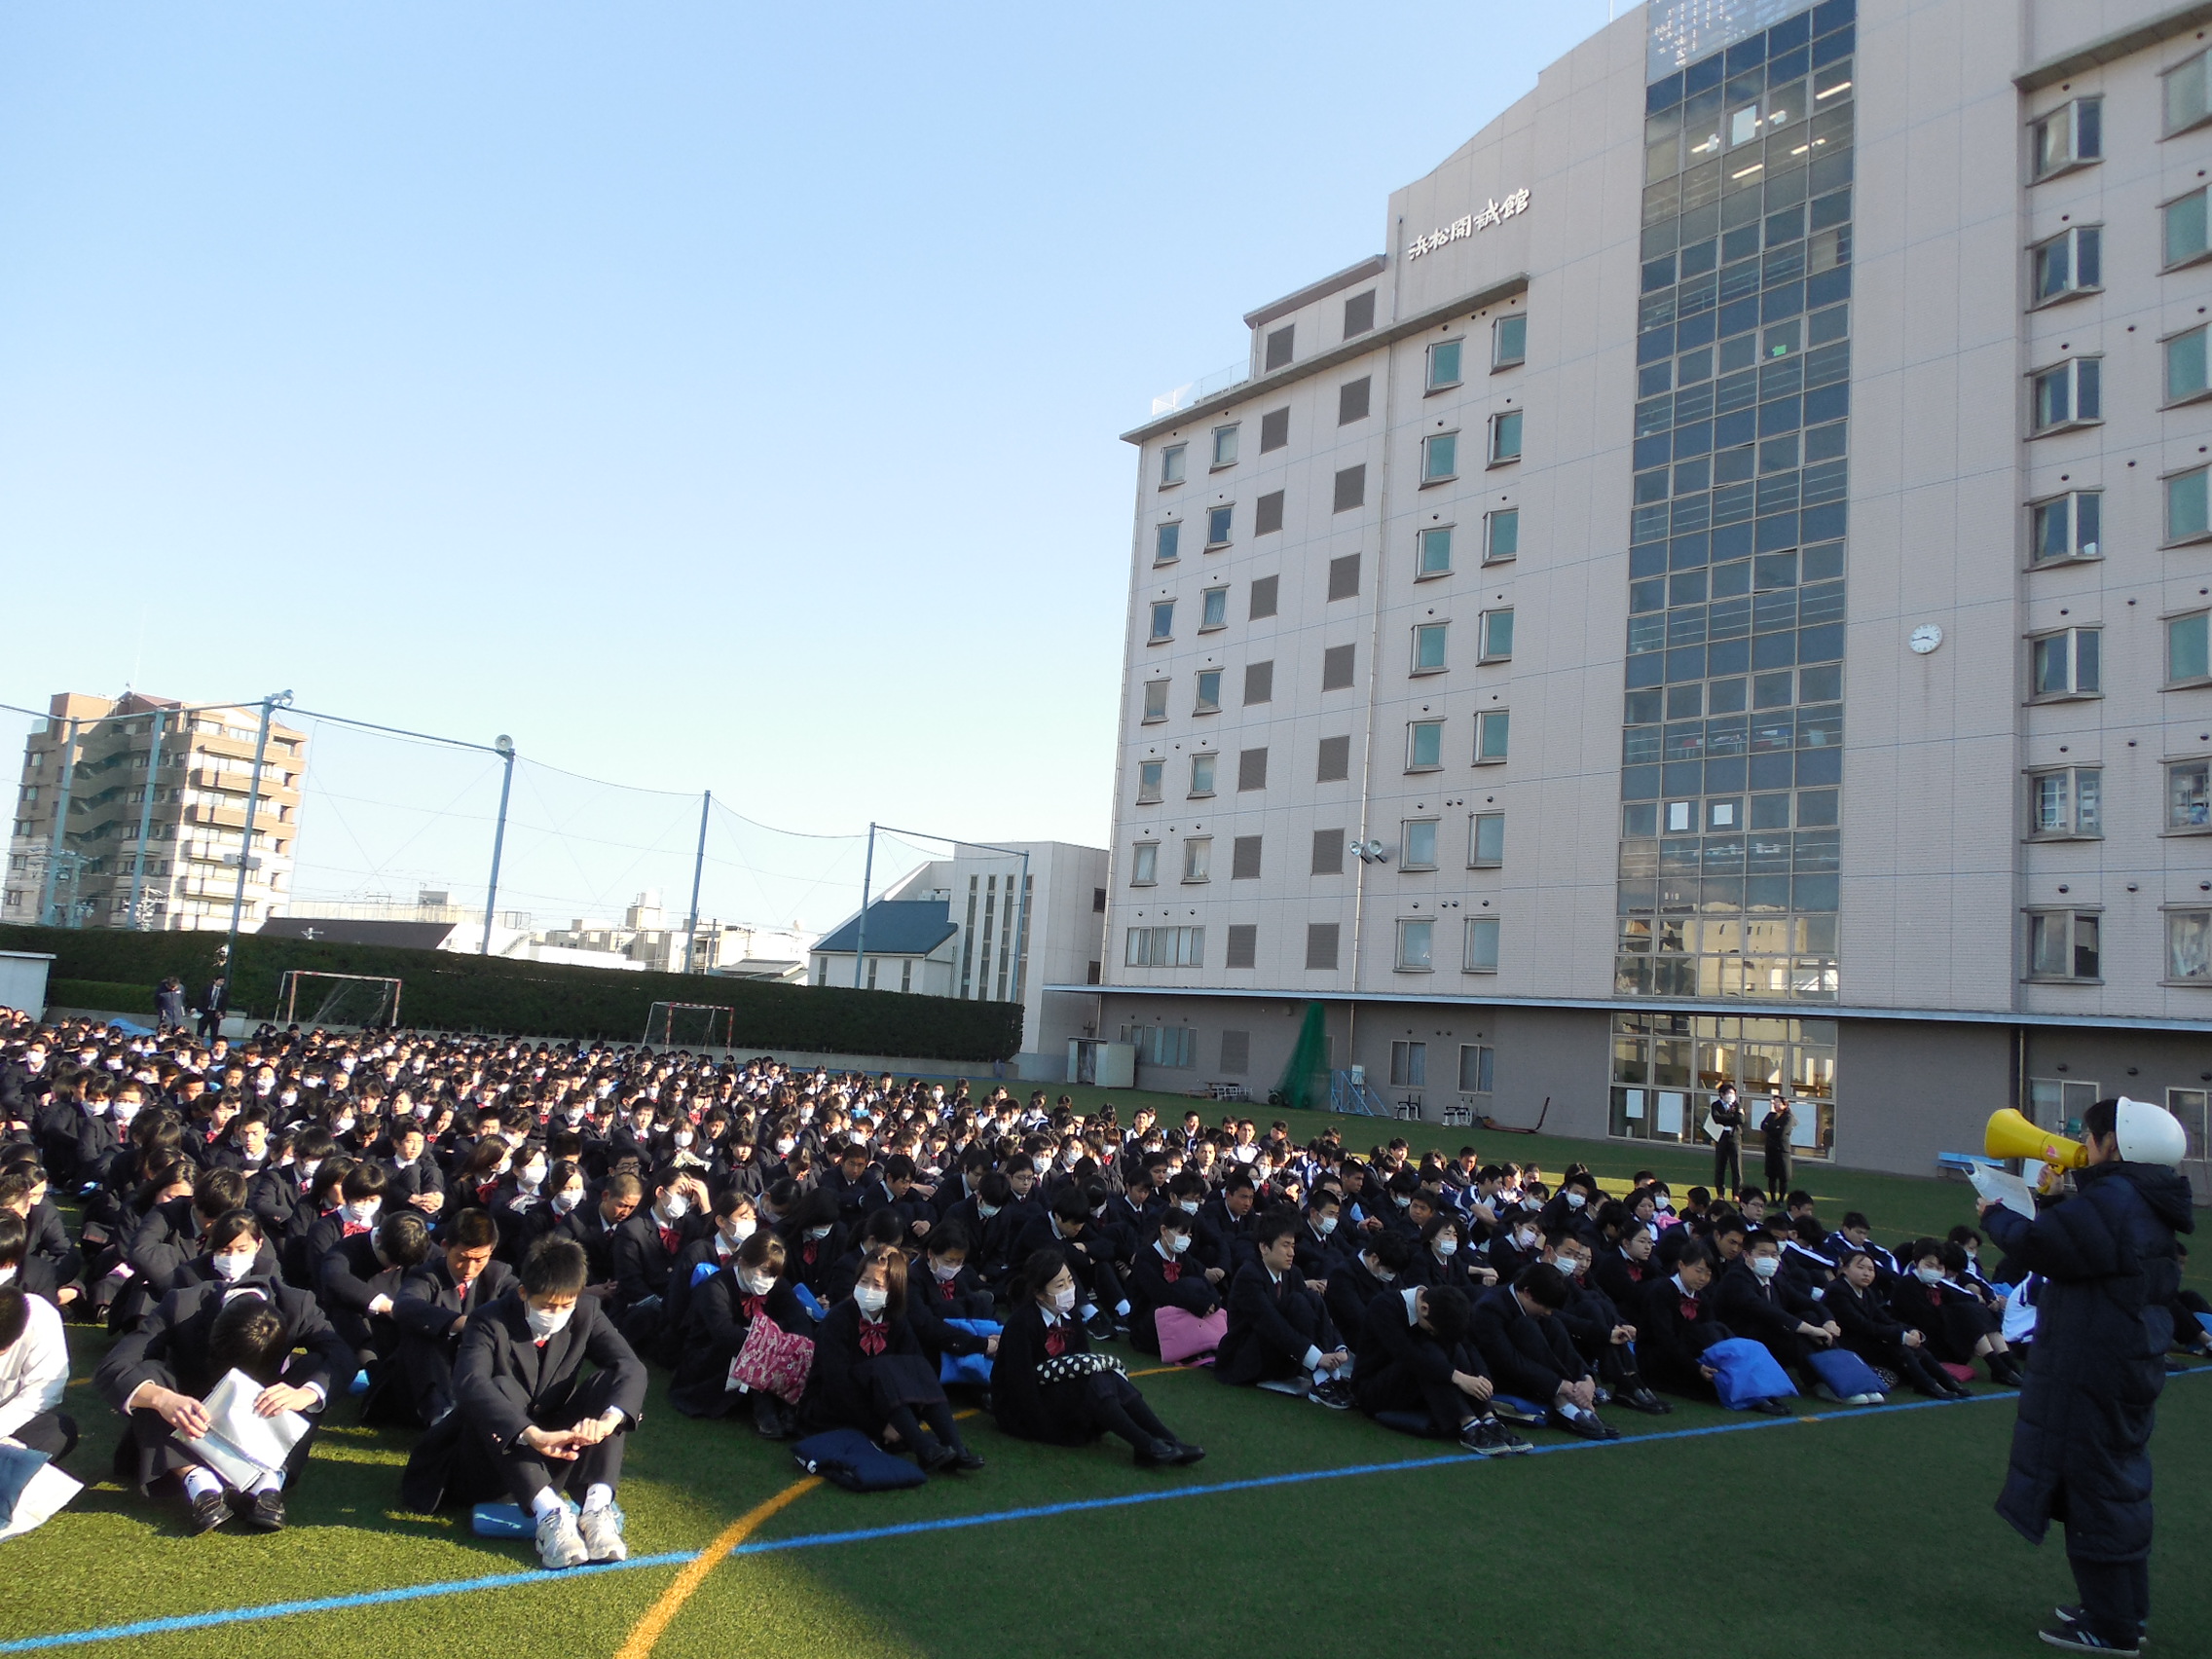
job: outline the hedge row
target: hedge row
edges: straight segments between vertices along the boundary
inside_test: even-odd
[[[640,1040],[656,1000],[730,1008],[735,1048],[958,1060],[1002,1061],[1019,1051],[1023,1024],[1020,1005],[831,987],[797,986],[696,976],[639,973],[421,950],[241,936],[230,988],[232,1013],[273,1017],[281,975],[289,970],[396,977],[403,980],[401,1018],[405,1026],[633,1043]],[[173,975],[183,981],[194,1007],[215,971],[220,933],[145,933],[0,926],[0,949],[53,953],[52,978],[144,986]]]
[[[105,1014],[137,1014],[150,1017],[156,1013],[155,986],[147,985],[50,977],[47,992],[48,1006],[99,1012]]]

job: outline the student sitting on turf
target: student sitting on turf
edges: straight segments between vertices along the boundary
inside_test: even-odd
[[[1127,1320],[1132,1308],[1103,1242],[1094,1250],[1091,1229],[1093,1207],[1103,1207],[1104,1192],[1068,1183],[1049,1202],[1044,1213],[1029,1221],[1015,1240],[1015,1258],[1026,1266],[1040,1250],[1057,1249],[1067,1262],[1079,1290],[1079,1316],[1094,1341],[1111,1341]]]
[[[1589,1272],[1597,1287],[1626,1313],[1634,1306],[1647,1281],[1664,1273],[1655,1273],[1651,1266],[1656,1239],[1651,1230],[1628,1218],[1622,1210],[1622,1227],[1615,1242],[1596,1247]],[[1687,1239],[1689,1230],[1683,1226],[1673,1231]]]
[[[1722,1271],[1713,1296],[1715,1313],[1736,1335],[1761,1342],[1785,1368],[1797,1373],[1807,1393],[1834,1398],[1809,1363],[1811,1353],[1832,1346],[1842,1333],[1815,1299],[1787,1285],[1781,1278],[1781,1243],[1762,1228],[1750,1235],[1742,1258]],[[1855,1395],[1844,1404],[1879,1403],[1877,1399]]]
[[[817,1346],[801,1415],[812,1427],[855,1427],[889,1448],[911,1451],[924,1471],[935,1473],[979,1469],[984,1463],[962,1440],[933,1363],[925,1356],[906,1317],[907,1278],[905,1259],[895,1249],[881,1250],[864,1267],[851,1298],[830,1309],[816,1330]]]
[[[679,1361],[669,1386],[670,1404],[681,1413],[693,1418],[721,1418],[745,1403],[761,1437],[785,1440],[795,1430],[795,1408],[767,1391],[731,1384],[729,1375],[756,1319],[766,1317],[786,1334],[813,1338],[816,1325],[783,1276],[787,1248],[775,1234],[757,1230],[694,1286],[688,1301]]]
[[[582,1296],[588,1268],[583,1250],[571,1240],[548,1235],[531,1248],[514,1286],[469,1318],[454,1375],[455,1410],[418,1443],[403,1478],[402,1501],[418,1509],[475,1502],[503,1491],[536,1522],[535,1542],[542,1565],[555,1568],[627,1559],[622,1513],[615,1501],[626,1441],[645,1408],[646,1369],[613,1324],[601,1300]],[[581,1516],[570,1508],[569,1493],[580,1492]]]
[[[206,1234],[216,1279],[171,1290],[135,1330],[117,1341],[95,1371],[94,1386],[129,1422],[116,1464],[130,1467],[141,1494],[172,1475],[180,1479],[196,1533],[221,1526],[233,1512],[222,1479],[182,1442],[204,1432],[211,1422],[203,1401],[231,1369],[240,1369],[264,1383],[255,1406],[265,1417],[288,1410],[316,1416],[351,1373],[351,1354],[308,1293],[253,1273],[263,1237],[260,1221],[248,1212],[236,1211],[217,1220]],[[283,1476],[266,1476],[240,1496],[247,1524],[267,1531],[284,1526]],[[312,1432],[297,1443],[290,1471],[303,1466]],[[268,1309],[274,1322],[240,1323],[256,1307]],[[241,1309],[228,1325],[222,1316],[233,1308]]]
[[[370,1400],[381,1400],[394,1383],[403,1389],[407,1414],[418,1426],[433,1425],[453,1408],[453,1368],[469,1317],[504,1293],[514,1281],[513,1271],[494,1259],[498,1237],[497,1224],[487,1211],[464,1208],[446,1227],[444,1243],[426,1254],[393,1291],[389,1317],[402,1335],[387,1370],[391,1383],[373,1377]]]
[[[1415,1248],[1402,1235],[1379,1231],[1358,1235],[1356,1255],[1341,1259],[1329,1279],[1324,1305],[1344,1343],[1357,1356],[1364,1345],[1364,1322],[1366,1311],[1376,1298],[1394,1285],[1402,1288],[1416,1283],[1409,1272]]]
[[[1214,1283],[1191,1258],[1196,1220],[1178,1207],[1170,1206],[1158,1220],[1155,1238],[1136,1255],[1127,1285],[1132,1308],[1130,1322],[1132,1344],[1141,1351],[1157,1355],[1161,1350],[1156,1317],[1161,1309],[1174,1308],[1197,1318],[1206,1318],[1223,1305]]]
[[[402,1210],[380,1219],[367,1233],[345,1235],[328,1249],[317,1266],[317,1299],[334,1328],[353,1351],[359,1368],[375,1373],[397,1349],[402,1335],[389,1316],[405,1276],[425,1259],[430,1249],[428,1228],[418,1211]]]
[[[1541,1260],[1541,1235],[1534,1215],[1527,1210],[1510,1210],[1499,1232],[1491,1238],[1488,1249],[1489,1265],[1493,1271],[1498,1282],[1511,1282],[1524,1268]]]
[[[1314,1193],[1306,1206],[1303,1227],[1299,1235],[1295,1265],[1299,1275],[1307,1279],[1309,1288],[1323,1287],[1340,1257],[1337,1236],[1340,1225],[1341,1199],[1336,1191],[1324,1189]]]
[[[1296,1235],[1302,1224],[1295,1212],[1278,1211],[1262,1218],[1251,1235],[1259,1259],[1235,1277],[1229,1296],[1227,1332],[1216,1354],[1216,1381],[1233,1385],[1254,1385],[1305,1397],[1335,1410],[1348,1410],[1353,1402],[1346,1381],[1351,1356],[1343,1346],[1321,1301],[1295,1274]]]
[[[1048,1247],[1031,1254],[1012,1286],[1009,1318],[998,1345],[991,1377],[991,1408],[1001,1430],[1016,1438],[1067,1446],[1084,1445],[1109,1432],[1127,1442],[1140,1468],[1194,1464],[1204,1456],[1203,1450],[1179,1439],[1162,1423],[1117,1363],[1092,1353],[1088,1334],[1076,1314],[1079,1290],[1061,1250]]]
[[[1644,1283],[1638,1300],[1639,1360],[1643,1373],[1653,1385],[1688,1397],[1714,1400],[1715,1369],[1704,1362],[1705,1349],[1735,1335],[1713,1315],[1706,1293],[1715,1272],[1715,1255],[1705,1241],[1690,1239],[1684,1244],[1672,1275]],[[1767,1415],[1787,1415],[1788,1408],[1774,1400],[1753,1406]]]
[[[0,1285],[0,1437],[58,1461],[67,1457],[78,1442],[78,1424],[62,1409],[69,1381],[70,1359],[60,1314],[50,1301],[13,1282]],[[11,1214],[0,1218],[20,1230],[20,1220]]]
[[[1468,1298],[1456,1287],[1390,1287],[1376,1295],[1365,1311],[1353,1390],[1361,1410],[1376,1419],[1425,1421],[1426,1433],[1456,1439],[1463,1449],[1487,1456],[1530,1452],[1529,1443],[1505,1428],[1490,1408],[1493,1386],[1478,1348],[1470,1339]]]
[[[969,1242],[965,1230],[957,1222],[934,1226],[911,1266],[906,1312],[925,1352],[933,1358],[987,1351],[987,1340],[944,1323],[948,1320],[997,1320],[994,1300],[967,1265]]]
[[[1952,1281],[1945,1261],[1945,1245],[1933,1238],[1922,1238],[1912,1245],[1910,1271],[1893,1283],[1890,1294],[1891,1312],[1902,1323],[1924,1335],[1931,1356],[1941,1364],[1970,1365],[1974,1358],[1984,1360],[1993,1382],[2019,1387],[2025,1377],[2009,1354],[2002,1330],[2002,1317],[1964,1287]]]
[[[1956,1382],[1932,1359],[1921,1332],[1899,1322],[1877,1289],[1874,1260],[1863,1250],[1850,1249],[1843,1255],[1841,1273],[1825,1288],[1821,1307],[1842,1333],[1837,1346],[1857,1354],[1887,1379],[1908,1382],[1921,1394],[1943,1399],[1969,1397],[1970,1391]]]
[[[1547,1409],[1549,1426],[1594,1441],[1618,1439],[1620,1433],[1599,1418],[1595,1410],[1597,1383],[1556,1316],[1568,1301],[1570,1287],[1558,1269],[1539,1261],[1525,1269],[1512,1284],[1493,1287],[1473,1307],[1472,1333],[1495,1388]]]
[[[1601,1405],[1608,1395],[1624,1406],[1650,1415],[1667,1415],[1672,1409],[1646,1385],[1635,1359],[1636,1329],[1610,1298],[1590,1281],[1591,1245],[1583,1236],[1567,1230],[1546,1240],[1545,1259],[1567,1279],[1568,1298],[1556,1319],[1597,1379]]]

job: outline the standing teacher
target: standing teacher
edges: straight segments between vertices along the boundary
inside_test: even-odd
[[[2137,1654],[2148,1621],[2153,1512],[2149,1448],[2172,1328],[2169,1307],[2180,1282],[2175,1235],[2193,1230],[2191,1186],[2175,1167],[2187,1150],[2180,1123],[2158,1106],[2122,1098],[2099,1100],[2083,1115],[2087,1164],[2076,1173],[2077,1191],[2030,1218],[1985,1201],[1981,1206],[1985,1232],[2020,1269],[2044,1275],[2032,1359],[2021,1393],[2008,1477],[1996,1508],[2031,1543],[2041,1543],[2050,1520],[2060,1521],[2082,1604],[2061,1609],[2041,1640],[2056,1648],[2088,1653]]]

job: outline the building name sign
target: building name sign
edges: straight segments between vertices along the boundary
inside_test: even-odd
[[[1490,199],[1484,208],[1416,239],[1408,246],[1407,259],[1416,259],[1524,212],[1530,204],[1530,191],[1525,187],[1513,192],[1502,200]]]

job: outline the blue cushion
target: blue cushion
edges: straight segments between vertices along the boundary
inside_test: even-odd
[[[1714,1382],[1722,1405],[1729,1410],[1744,1410],[1756,1400],[1793,1396],[1798,1392],[1780,1363],[1763,1345],[1751,1339],[1731,1338],[1714,1344],[1704,1351],[1701,1361],[1718,1371]]]
[[[1809,1365],[1831,1391],[1844,1398],[1865,1393],[1880,1394],[1885,1391],[1881,1380],[1860,1356],[1848,1350],[1839,1348],[1814,1352],[1809,1357]]]
[[[870,1492],[903,1489],[925,1485],[928,1477],[917,1464],[888,1453],[857,1429],[844,1428],[828,1431],[798,1442],[793,1449],[794,1459],[807,1473],[820,1476],[850,1491]]]
[[[991,1379],[992,1359],[987,1353],[979,1350],[966,1354],[943,1353],[940,1357],[940,1382],[944,1384],[962,1383],[988,1387]],[[987,1338],[999,1335],[1003,1328],[998,1321],[982,1319],[952,1318],[941,1321],[948,1327],[973,1337]]]

